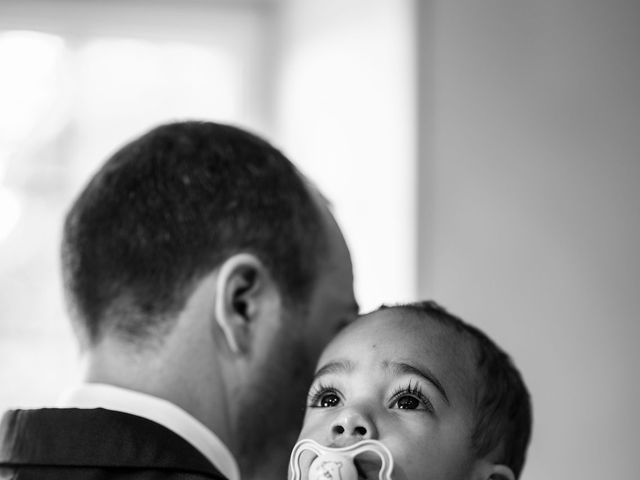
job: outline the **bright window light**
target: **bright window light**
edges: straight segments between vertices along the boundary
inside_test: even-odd
[[[36,129],[41,137],[43,128],[59,122],[51,122],[51,116],[59,118],[61,108],[60,81],[62,62],[65,52],[65,44],[61,38],[53,35],[27,31],[11,31],[0,34],[0,65],[2,65],[2,74],[0,78],[0,104],[2,108],[0,115],[0,150],[10,155],[32,136]],[[45,128],[48,137],[53,133],[50,128]]]
[[[132,6],[130,19],[123,24],[113,14],[116,8],[88,1],[73,18],[49,12],[51,30],[59,35],[25,30],[31,26],[28,6],[22,9],[16,1],[14,17],[24,19],[24,30],[0,31],[0,302],[0,364],[11,368],[0,368],[0,384],[12,386],[0,390],[0,412],[10,407],[27,407],[54,403],[62,388],[74,382],[76,373],[75,344],[64,307],[59,262],[60,233],[64,215],[73,198],[95,170],[114,150],[142,132],[162,123],[191,118],[217,121],[247,126],[264,124],[266,116],[254,100],[265,67],[256,61],[262,49],[261,17],[253,9],[239,10],[207,5],[186,15],[182,4],[172,8],[183,17],[179,23],[166,11],[149,23],[147,8],[143,13]],[[203,17],[211,20],[197,33]],[[157,25],[165,20],[168,32]]]

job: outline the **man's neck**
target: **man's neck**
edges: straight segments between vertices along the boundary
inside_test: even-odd
[[[106,339],[85,354],[83,378],[84,382],[107,384],[145,394],[168,401],[187,412],[215,434],[233,450],[228,411],[226,407],[226,394],[222,383],[217,377],[217,369],[211,363],[204,367],[189,363],[190,368],[186,371],[180,355],[171,355],[169,345],[157,350],[142,350],[111,340]]]

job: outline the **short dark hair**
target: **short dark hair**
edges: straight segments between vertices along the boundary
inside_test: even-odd
[[[264,140],[239,128],[210,122],[186,121],[159,126],[121,148],[100,168],[74,202],[65,220],[62,244],[62,266],[67,299],[74,318],[91,344],[95,344],[108,328],[134,338],[142,338],[155,328],[166,324],[181,310],[197,282],[232,254],[242,251],[255,254],[269,270],[289,306],[304,305],[312,291],[327,241],[322,214],[304,178],[282,153]]]
[[[524,465],[532,427],[532,408],[529,392],[519,372],[509,356],[479,329],[465,322],[432,300],[412,303],[393,305],[382,305],[380,309],[399,309],[412,312],[420,316],[432,319],[471,339],[476,349],[476,364],[480,382],[480,391],[476,392],[475,401],[475,424],[471,439],[472,446],[480,459],[495,450],[501,453],[500,462],[510,467],[518,479]]]

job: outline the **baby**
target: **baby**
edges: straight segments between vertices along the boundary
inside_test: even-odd
[[[299,439],[310,439],[325,447],[346,447],[367,439],[377,440],[389,450],[393,460],[392,479],[400,480],[516,480],[521,473],[530,436],[532,417],[529,395],[520,375],[507,355],[482,332],[450,314],[432,301],[381,308],[360,318],[341,332],[326,348],[320,358],[314,380],[310,389],[305,418]],[[364,455],[354,461],[359,479],[377,480],[381,464]],[[326,478],[347,478],[327,473]]]

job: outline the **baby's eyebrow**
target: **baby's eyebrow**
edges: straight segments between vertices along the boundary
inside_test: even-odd
[[[389,362],[388,366],[390,367],[394,374],[398,375],[403,374],[413,374],[421,377],[433,385],[441,394],[448,405],[450,405],[450,402],[444,388],[441,383],[430,370],[423,367],[420,369],[404,362]]]
[[[322,376],[334,373],[348,373],[354,370],[354,363],[348,360],[336,360],[328,363],[321,367],[314,375],[314,380]]]

